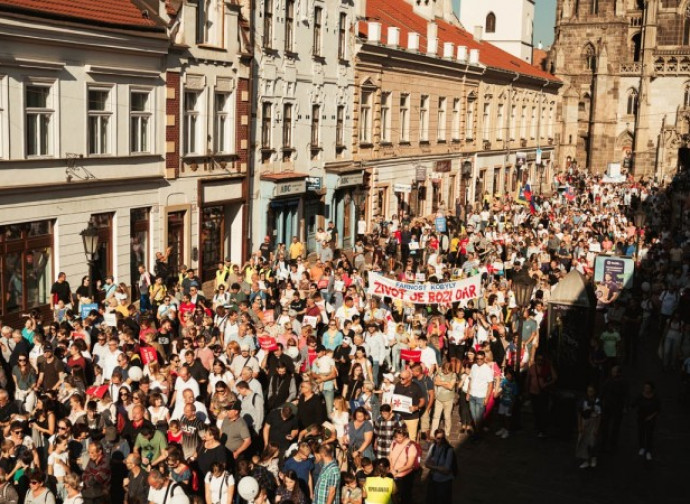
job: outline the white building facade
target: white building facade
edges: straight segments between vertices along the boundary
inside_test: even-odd
[[[252,250],[269,234],[273,243],[289,242],[294,235],[306,243],[310,251],[316,250],[315,237],[317,230],[331,220],[335,222],[338,232],[339,246],[348,246],[355,236],[353,192],[362,183],[362,170],[351,163],[352,100],[354,79],[352,26],[355,20],[353,3],[339,0],[260,0],[253,11],[254,73],[253,88],[256,94],[254,101],[252,204]]]
[[[533,30],[535,7],[535,0],[460,0],[459,19],[464,28],[471,33],[490,42],[501,49],[527,62],[532,63],[533,37]]]

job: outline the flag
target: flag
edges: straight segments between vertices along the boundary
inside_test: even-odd
[[[534,205],[533,196],[529,182],[525,182],[524,184],[520,186],[516,199],[516,203],[526,206],[530,206],[530,211],[532,214],[535,213],[535,209]]]

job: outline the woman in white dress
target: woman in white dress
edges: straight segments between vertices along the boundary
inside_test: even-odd
[[[220,462],[213,462],[210,472],[205,475],[205,500],[206,504],[232,504],[233,502],[235,487],[234,477],[225,470],[225,465]]]

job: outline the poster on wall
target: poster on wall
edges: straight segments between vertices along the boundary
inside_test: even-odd
[[[599,255],[595,257],[594,272],[594,280],[596,287],[595,293],[597,298],[597,307],[602,308],[614,302],[620,295],[623,289],[631,289],[633,285],[634,262],[633,258],[616,256]]]

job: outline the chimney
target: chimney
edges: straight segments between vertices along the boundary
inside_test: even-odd
[[[471,49],[469,52],[469,64],[475,65],[479,65],[479,49]]]
[[[356,18],[362,20],[366,19],[366,0],[355,0],[355,12]]]
[[[415,32],[409,32],[408,35],[408,50],[414,52],[418,52],[419,50],[419,34]]]
[[[457,46],[457,61],[465,63],[467,60],[468,54],[468,50],[466,46]]]
[[[443,57],[446,59],[452,59],[454,50],[454,44],[451,42],[445,42],[443,46]]]
[[[368,35],[367,39],[369,43],[379,44],[381,40],[381,23],[377,22],[369,21],[368,24]]]
[[[396,48],[399,46],[400,38],[400,29],[396,27],[387,27],[387,45],[390,47]]]
[[[427,55],[436,55],[438,50],[438,39],[437,34],[438,28],[435,22],[432,21],[427,23]]]
[[[475,26],[474,27],[474,31],[473,36],[476,41],[482,41],[483,33],[483,27],[479,25]]]

